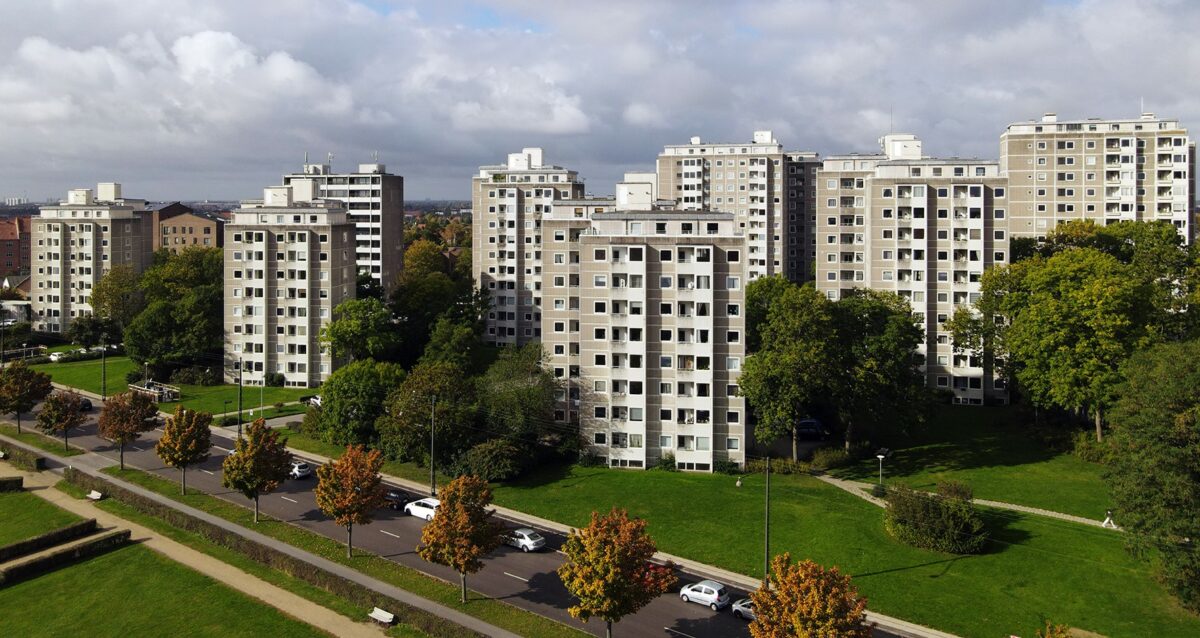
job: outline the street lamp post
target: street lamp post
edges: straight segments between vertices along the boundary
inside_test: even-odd
[[[101,340],[102,362],[102,395],[101,399],[103,403],[107,400],[106,364],[106,358],[107,344],[103,342],[106,340]]]
[[[436,481],[434,435],[434,426],[436,399],[436,395],[432,395],[431,400],[430,431],[430,481],[431,489],[430,491],[431,497],[436,497]]]
[[[882,486],[882,474],[883,462],[886,457],[885,454],[880,453],[876,455],[879,462],[879,477],[878,484]]]
[[[238,379],[238,387],[237,404],[238,408],[237,421],[237,433],[239,441],[242,437],[242,415],[243,381],[243,363],[241,358],[238,359],[238,370],[239,374]]]
[[[764,585],[769,585],[770,550],[769,549],[769,510],[770,466],[770,458],[768,454],[766,461],[765,482],[764,499],[764,574],[763,579]]]

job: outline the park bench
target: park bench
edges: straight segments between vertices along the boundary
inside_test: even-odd
[[[103,494],[96,490],[92,490],[85,496],[89,499],[94,501],[98,501],[103,498]]]
[[[369,616],[370,618],[385,625],[390,625],[394,623],[395,619],[395,615],[375,606]]]

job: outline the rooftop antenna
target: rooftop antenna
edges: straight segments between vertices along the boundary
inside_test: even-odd
[[[309,158],[308,151],[304,151],[304,164],[308,164],[309,162]]]
[[[331,165],[334,157],[334,155],[332,152],[328,152],[327,155],[327,164]]]
[[[378,163],[379,157],[379,152],[376,150],[377,151],[373,151],[373,161],[374,163]]]
[[[1144,101],[1144,96],[1142,96],[1138,99],[1140,99],[1140,108],[1139,115],[1140,115],[1146,112],[1145,110]]]
[[[894,133],[894,116],[893,112],[894,108],[891,106],[889,106],[889,134]]]

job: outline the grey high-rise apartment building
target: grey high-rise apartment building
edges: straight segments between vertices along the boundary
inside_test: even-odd
[[[245,200],[225,227],[224,258],[224,320],[226,340],[227,380],[236,382],[240,365],[243,383],[252,385],[265,384],[267,373],[283,374],[284,385],[291,387],[313,387],[325,381],[339,362],[318,341],[321,327],[330,321],[335,307],[356,295],[355,222],[350,219],[343,203],[320,198],[318,185],[314,180],[294,179],[286,186],[266,187],[263,200]]]
[[[881,138],[882,153],[826,156],[819,177],[817,287],[833,300],[857,287],[894,292],[908,301],[924,332],[924,341],[919,347],[928,386],[952,391],[956,403],[977,405],[1007,400],[1003,379],[997,379],[978,354],[957,352],[945,324],[957,309],[970,309],[980,294],[981,278],[985,269],[1009,263],[1009,235],[1011,192],[998,164],[993,160],[924,157],[921,142],[912,135],[894,134]]]
[[[481,167],[472,181],[472,248],[473,272],[476,282],[490,294],[492,305],[486,318],[485,340],[495,345],[519,345],[541,338],[542,292],[542,250],[540,233],[542,216],[550,211],[556,202],[583,197],[584,185],[575,171],[544,163],[542,148],[525,148],[519,153],[509,154],[506,163]]]
[[[394,287],[403,265],[404,237],[404,177],[387,172],[385,165],[377,163],[360,164],[356,172],[334,173],[330,163],[306,163],[301,172],[283,176],[284,186],[298,179],[311,180],[317,187],[316,196],[323,199],[343,202],[347,210],[347,219],[355,224],[354,256],[358,272],[371,275],[389,293]]]
[[[138,274],[151,264],[154,227],[145,200],[123,198],[119,183],[101,183],[94,192],[90,189],[75,189],[68,191],[67,198],[59,204],[44,206],[32,221],[31,252],[31,311],[34,330],[59,333],[67,331],[72,319],[92,314],[91,297],[95,284],[114,266],[126,265]]]
[[[1133,119],[1107,119],[1059,120],[1055,113],[1047,113],[1040,120],[1010,124],[1001,136],[1000,169],[1009,181],[1010,201],[1008,205],[1011,232],[1018,237],[1042,237],[1062,220],[1091,219],[1101,224],[1124,220],[1171,222],[1189,243],[1195,236],[1193,216],[1195,167],[1195,144],[1177,120],[1159,118],[1149,112]]]

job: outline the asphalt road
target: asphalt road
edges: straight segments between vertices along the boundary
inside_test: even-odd
[[[468,588],[489,596],[596,635],[605,634],[602,621],[583,623],[570,617],[566,610],[572,601],[555,572],[564,559],[559,550],[564,540],[561,535],[532,526],[548,539],[547,549],[529,554],[504,545],[484,561],[484,569],[468,578]],[[614,626],[615,635],[643,638],[719,638],[749,636],[746,622],[733,617],[728,608],[716,613],[695,603],[684,603],[678,596],[678,587],[704,578],[680,571],[677,587]],[[415,551],[425,521],[388,509],[380,509],[371,525],[354,527],[353,546],[455,584],[459,577],[454,570],[422,560]],[[292,523],[344,543],[347,531],[322,514],[315,504],[315,473],[311,478],[287,481],[276,492],[260,497],[260,513]],[[206,462],[189,468],[187,475],[188,486],[251,509],[252,502],[220,485],[221,462],[232,450],[234,433],[229,438],[213,437],[212,455]],[[156,473],[178,483],[181,472],[164,466],[153,450],[160,433],[153,430],[125,448],[125,465]],[[99,401],[88,422],[71,435],[71,444],[116,460],[118,447],[95,434]],[[747,596],[746,592],[730,587],[733,600]],[[874,636],[893,638],[893,634],[876,630]]]

